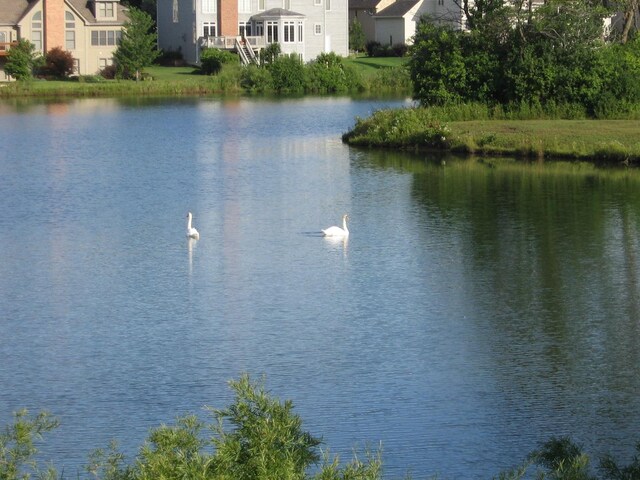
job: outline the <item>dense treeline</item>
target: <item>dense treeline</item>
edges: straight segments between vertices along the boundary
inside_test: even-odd
[[[152,430],[132,464],[128,463],[114,442],[106,449],[93,451],[84,472],[78,472],[71,477],[110,480],[275,480],[301,480],[309,478],[317,480],[377,480],[382,478],[382,465],[380,454],[367,453],[362,461],[356,456],[347,463],[320,450],[321,440],[302,429],[302,419],[293,412],[293,403],[289,400],[282,402],[268,394],[262,382],[252,382],[249,376],[244,375],[237,381],[231,381],[230,385],[235,394],[234,402],[226,409],[209,409],[214,421],[208,425],[194,415],[179,417],[174,425],[164,425]],[[576,480],[640,480],[640,456],[635,456],[629,465],[621,465],[611,456],[602,456],[597,467],[600,476],[595,475],[588,456],[568,437],[550,439],[540,446],[520,465],[495,477],[503,480],[527,478],[533,469],[537,479]],[[58,421],[45,412],[32,416],[26,411],[15,413],[15,421],[0,433],[0,480],[22,480],[34,477],[49,480],[63,479],[52,464],[41,470],[37,461],[35,443],[42,435],[58,426]],[[640,455],[640,442],[636,449]]]
[[[425,105],[441,105],[453,102],[477,102],[489,104],[538,106],[554,108],[558,105],[571,105],[579,116],[586,115],[598,118],[611,118],[640,104],[640,40],[633,37],[633,30],[625,29],[608,31],[605,20],[616,10],[628,4],[630,15],[637,15],[637,0],[622,0],[606,8],[601,0],[547,0],[543,5],[533,8],[528,0],[511,1],[491,0],[473,3],[463,0],[468,32],[437,24],[438,19],[423,17],[417,28],[414,44],[411,49],[410,69],[415,98]]]

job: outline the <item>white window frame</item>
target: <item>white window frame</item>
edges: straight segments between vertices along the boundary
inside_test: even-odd
[[[302,21],[298,21],[297,24],[297,37],[298,43],[303,43],[304,41],[304,22]]]
[[[203,37],[207,37],[209,36],[213,37],[217,36],[217,27],[216,22],[203,22],[202,27],[202,35]],[[213,35],[210,34],[213,33]]]
[[[202,0],[202,13],[207,14],[213,14],[217,13],[217,0]]]
[[[295,43],[295,38],[296,26],[294,21],[283,21],[283,43]]]
[[[251,13],[251,0],[238,0],[238,13]]]
[[[314,35],[322,35],[322,24],[320,23],[314,23]]]

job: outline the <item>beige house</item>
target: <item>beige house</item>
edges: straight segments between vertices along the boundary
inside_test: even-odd
[[[59,47],[71,53],[74,59],[76,73],[81,75],[94,74],[112,63],[112,57],[121,36],[122,27],[127,18],[125,9],[118,0],[0,0],[0,81],[11,80],[4,72],[7,52],[18,40],[27,39],[35,45],[37,51],[43,54],[55,47]]]
[[[349,26],[355,21],[359,22],[362,27],[365,38],[365,42],[373,41],[376,40],[376,32],[375,15],[379,12],[387,7],[396,0],[349,0]]]

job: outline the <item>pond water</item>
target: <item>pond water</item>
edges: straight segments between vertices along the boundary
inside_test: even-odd
[[[570,435],[594,457],[609,452],[628,464],[640,431],[640,176],[634,171],[601,171],[589,166],[436,159],[348,148],[339,139],[359,115],[407,102],[308,98],[292,100],[80,100],[63,103],[2,103],[0,113],[0,425],[8,424],[17,409],[50,410],[62,425],[47,436],[41,450],[67,476],[76,477],[91,450],[106,446],[114,437],[131,460],[151,429],[189,412],[208,418],[203,406],[225,407],[233,397],[226,383],[246,372],[258,380],[264,374],[268,391],[282,399],[292,399],[308,430],[343,458],[381,444],[385,477],[488,478],[523,461],[528,453],[552,436]],[[349,241],[331,241],[319,235],[320,229],[340,222],[343,212],[350,215]],[[197,242],[185,239],[186,212],[191,211],[201,236]]]

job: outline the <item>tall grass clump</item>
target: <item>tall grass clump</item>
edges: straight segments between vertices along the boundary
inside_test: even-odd
[[[359,89],[361,82],[360,77],[354,69],[345,65],[341,57],[333,53],[322,53],[317,57],[306,65],[306,78],[305,91],[315,93],[343,93]]]
[[[375,112],[367,119],[357,118],[355,126],[350,132],[343,134],[343,142],[357,145],[394,147],[403,148],[413,148],[426,147],[443,149],[448,147],[450,130],[446,124],[432,114],[429,109],[419,108],[406,108],[394,110],[380,110]]]
[[[362,79],[362,91],[381,93],[394,93],[405,92],[410,95],[412,91],[412,84],[408,69],[402,65],[398,67],[390,67],[377,69],[374,74]]]

